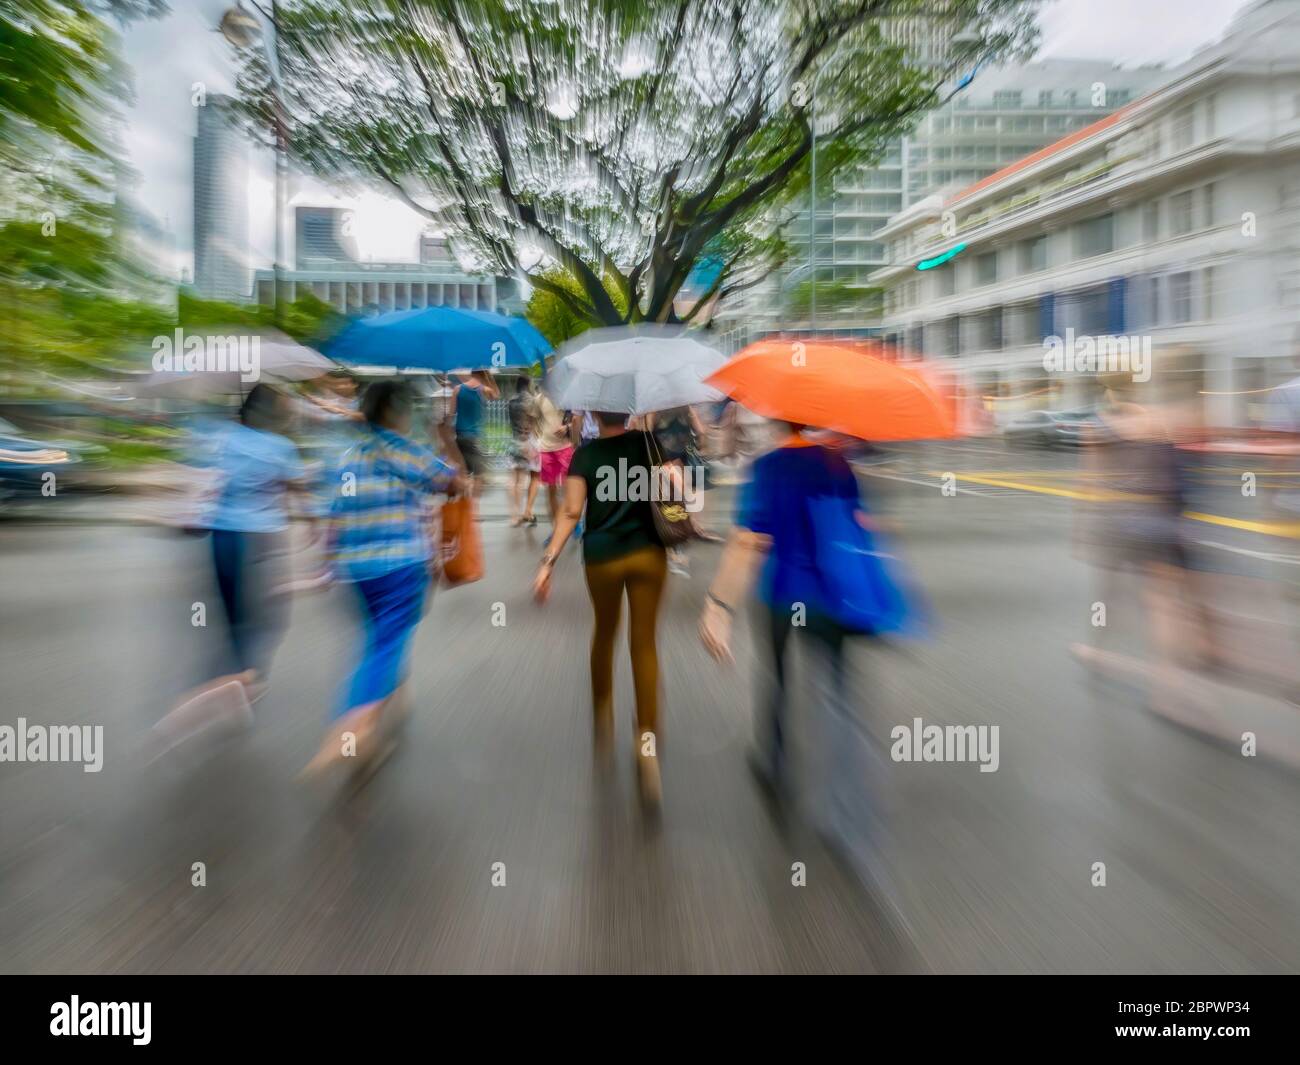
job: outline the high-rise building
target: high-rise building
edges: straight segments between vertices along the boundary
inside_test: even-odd
[[[228,97],[210,95],[197,111],[197,128],[193,144],[193,211],[194,275],[196,292],[204,298],[233,301],[249,299],[251,287],[248,190],[249,170],[249,144],[233,121],[231,103]]]
[[[425,265],[454,265],[455,261],[446,238],[430,232],[426,232],[421,235],[419,242],[419,261]]]
[[[810,208],[800,211],[785,230],[796,251],[793,260],[764,284],[748,290],[747,296],[717,315],[729,347],[734,348],[778,327],[799,327],[850,335],[876,332],[881,311],[867,277],[886,263],[886,248],[876,236],[892,217],[934,191],[970,184],[997,171],[1002,166],[1090,124],[1145,92],[1168,76],[1159,66],[1126,70],[1100,61],[1052,59],[982,72],[952,101],[925,116],[909,136],[890,146],[876,165],[841,171],[831,183],[818,183],[815,228],[810,246]],[[819,305],[813,322],[811,299],[792,309],[788,296],[806,285],[815,270]]]
[[[359,259],[355,237],[352,232],[352,213],[348,208],[325,206],[296,206],[295,211],[295,262],[298,269],[309,269],[320,264],[355,263]]]
[[[1240,11],[1224,37],[1165,74],[1162,83],[1108,116],[959,189],[948,188],[903,210],[879,235],[889,244],[890,262],[871,277],[885,291],[884,338],[946,364],[962,387],[968,415],[988,422],[1039,408],[1071,409],[1093,405],[1102,394],[1097,369],[1127,369],[1144,381],[1135,356],[1159,361],[1181,352],[1183,372],[1196,378],[1204,416],[1212,425],[1266,423],[1270,389],[1293,377],[1300,339],[1300,169],[1300,0],[1258,0]],[[1069,349],[1061,365],[1048,356]]]
[[[1127,70],[1102,61],[1052,59],[982,72],[957,97],[924,117],[906,141],[906,201],[900,209],[948,186],[967,186],[998,171],[1004,166],[1093,123],[1148,91],[1168,76],[1160,66],[1145,66]]]

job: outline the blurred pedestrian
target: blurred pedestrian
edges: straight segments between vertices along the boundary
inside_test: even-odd
[[[364,420],[360,412],[355,381],[348,373],[339,370],[309,383],[301,394],[298,411],[302,425],[300,440],[308,450],[311,461],[313,487],[308,505],[309,535],[303,551],[316,562],[307,573],[291,582],[286,590],[295,593],[327,588],[334,580],[327,556],[328,548],[329,514],[336,486],[337,467],[342,454],[356,441],[359,428]]]
[[[548,545],[553,537],[559,520],[561,490],[575,452],[575,442],[580,439],[580,429],[575,416],[556,407],[548,394],[544,390],[537,395],[536,409],[540,457],[540,482],[546,489],[548,508],[552,524],[552,532],[547,539]]]
[[[288,617],[289,493],[309,487],[295,444],[280,433],[288,414],[284,398],[269,385],[258,383],[242,402],[238,423],[218,425],[207,442],[206,460],[214,467],[215,489],[196,525],[210,532],[212,564],[225,623],[223,643],[210,681],[187,693],[154,727],[151,739],[159,754],[223,719],[251,720],[251,706],[265,693],[271,662],[286,629]]]
[[[477,497],[482,493],[487,466],[482,438],[483,434],[485,401],[500,399],[500,391],[489,373],[477,369],[461,376],[452,396],[455,415],[455,441],[472,486],[472,494]]]
[[[705,648],[719,661],[732,660],[732,622],[757,570],[761,570],[754,632],[763,672],[758,719],[758,751],[750,763],[767,795],[784,803],[791,797],[788,736],[791,697],[801,687],[813,693],[815,745],[821,756],[813,811],[817,826],[828,841],[850,857],[858,856],[867,808],[866,788],[868,752],[848,688],[846,641],[855,633],[838,618],[831,588],[835,579],[809,509],[820,500],[842,509],[848,521],[869,524],[853,472],[841,454],[805,438],[801,425],[785,423],[788,437],[756,462],[700,619],[700,635]],[[797,631],[804,646],[808,676],[804,685],[793,685],[787,667],[787,647]]]
[[[534,505],[538,490],[541,465],[537,437],[537,419],[536,398],[532,390],[531,378],[522,374],[517,380],[515,392],[509,401],[508,408],[511,430],[511,473],[510,496],[511,526],[535,525]]]
[[[645,432],[627,430],[625,413],[597,412],[601,436],[580,448],[567,472],[564,503],[555,532],[534,581],[534,593],[542,603],[548,598],[554,566],[586,507],[586,530],[582,545],[586,578],[594,619],[590,654],[594,747],[599,757],[606,757],[614,741],[613,657],[625,594],[628,602],[629,640],[637,714],[636,761],[641,798],[652,808],[660,801],[657,626],[666,575],[666,554],[656,530],[648,494],[630,488],[635,483],[650,485],[650,440]]]
[[[434,549],[427,525],[434,494],[467,490],[466,478],[428,449],[409,440],[415,394],[407,381],[379,381],[368,386],[360,404],[366,422],[361,439],[343,458],[339,471],[339,488],[333,506],[335,568],[339,579],[353,585],[364,618],[365,642],[361,659],[349,682],[329,732],[305,772],[317,772],[350,755],[368,759],[381,752],[380,726],[405,716],[402,694],[408,645],[422,615]]]
[[[1085,451],[1082,469],[1096,498],[1082,509],[1076,535],[1104,576],[1100,602],[1119,602],[1136,578],[1148,636],[1146,673],[1151,679],[1150,708],[1177,717],[1179,704],[1186,704],[1186,686],[1180,681],[1181,665],[1203,664],[1214,657],[1213,640],[1189,573],[1189,553],[1183,530],[1189,480],[1187,456],[1177,448],[1171,404],[1159,401],[1158,386],[1167,386],[1168,373],[1159,367],[1160,373],[1149,387],[1124,374],[1108,374],[1104,380],[1106,402],[1098,412],[1098,441]],[[1082,662],[1092,668],[1123,673],[1128,656],[1080,643],[1071,648]],[[1151,402],[1138,404],[1134,399],[1144,387]],[[1108,626],[1096,626],[1098,637],[1104,637]]]
[[[681,485],[683,492],[702,490],[703,461],[699,452],[699,441],[703,438],[704,428],[694,410],[689,405],[649,414],[647,423],[653,433],[658,450],[658,456],[672,481]],[[669,571],[678,576],[690,578],[689,559],[684,546],[668,548],[667,558]],[[693,522],[698,523],[699,515],[697,510],[693,515]],[[698,505],[702,498],[692,498],[693,505]],[[705,538],[718,539],[706,532]]]
[[[241,405],[238,423],[223,426],[212,445],[220,485],[205,526],[211,530],[212,555],[217,584],[226,619],[230,653],[226,672],[243,675],[251,699],[259,695],[287,622],[287,598],[282,592],[289,554],[289,491],[307,488],[304,468],[294,444],[281,434],[288,410],[283,396],[267,384],[255,384]]]

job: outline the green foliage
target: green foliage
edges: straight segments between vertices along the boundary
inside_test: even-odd
[[[467,3],[457,0],[293,0],[279,7],[278,57],[292,151],[317,173],[366,178],[448,231],[464,255],[486,272],[527,277],[538,288],[561,271],[578,290],[549,287],[549,295],[575,318],[601,323],[675,319],[675,299],[701,257],[727,244],[717,296],[754,283],[780,263],[779,230],[791,199],[807,186],[816,112],[819,180],[876,157],[924,113],[945,98],[977,61],[1027,53],[1034,45],[1036,0],[560,0],[546,3]],[[251,129],[266,130],[273,113],[265,58],[249,49],[239,82]],[[945,48],[923,57],[909,51],[898,28],[925,25]]]
[[[535,288],[525,307],[525,317],[538,329],[551,345],[555,347],[590,328],[593,323],[590,318],[573,310],[573,302],[581,303],[582,297],[581,287],[575,279],[559,271],[553,271],[544,279],[569,293],[571,300],[567,301],[550,288]]]
[[[808,319],[812,314],[814,285],[815,289],[817,314],[830,316],[849,313],[868,315],[876,308],[882,292],[880,288],[856,286],[845,280],[817,280],[807,279],[792,286],[787,295],[787,312],[797,319]]]

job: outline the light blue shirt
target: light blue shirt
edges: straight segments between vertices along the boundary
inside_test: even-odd
[[[235,423],[222,426],[210,441],[209,459],[218,472],[216,495],[202,525],[210,529],[248,532],[280,532],[288,526],[288,516],[285,504],[286,482],[302,479],[304,471],[295,445],[283,436]]]

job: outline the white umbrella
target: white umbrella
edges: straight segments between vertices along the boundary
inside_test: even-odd
[[[699,338],[699,334],[679,327],[643,326],[602,328],[584,333],[562,346],[556,364],[546,377],[546,388],[556,406],[562,409],[622,412],[637,415],[723,399],[722,393],[702,381],[725,363],[724,356]]]
[[[202,330],[186,330],[187,336],[203,338],[205,347],[199,355],[202,367],[186,369],[186,353],[155,349],[154,372],[144,377],[136,387],[139,392],[155,395],[175,395],[195,397],[214,394],[240,394],[248,391],[259,381],[270,378],[288,381],[301,381],[321,376],[338,368],[332,360],[278,332],[253,333],[237,328],[211,328]],[[245,369],[228,368],[234,362]]]

